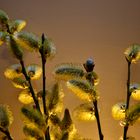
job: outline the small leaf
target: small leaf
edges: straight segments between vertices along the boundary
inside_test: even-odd
[[[138,44],[133,44],[131,45],[126,49],[124,53],[127,60],[132,63],[136,63],[140,58],[140,45]]]
[[[6,14],[3,10],[0,10],[0,23],[3,24],[7,24],[9,19],[8,14],[7,16],[7,12]]]
[[[14,78],[13,80],[12,78],[12,83],[15,88],[26,89],[30,86],[29,85],[27,81],[20,78]]]
[[[84,103],[86,104],[82,104],[74,109],[73,114],[73,116],[77,119],[75,120],[86,121],[94,121],[96,119],[94,110],[93,105],[92,105],[88,103]]]
[[[25,104],[29,104],[34,102],[34,101],[30,92],[29,89],[26,89],[24,90],[19,94],[18,99],[21,103]]]
[[[31,123],[35,124],[38,128],[42,129],[46,129],[45,119],[43,117],[39,111],[34,108],[30,106],[23,106],[21,109],[21,111],[25,118],[24,117],[25,123],[28,122],[26,123]]]
[[[65,109],[64,116],[61,123],[61,129],[64,131],[72,131],[73,129],[73,123],[68,109]]]
[[[115,104],[112,108],[112,115],[115,120],[121,120],[125,118],[125,116],[126,104],[124,103],[119,103]]]
[[[13,121],[13,116],[11,111],[10,110],[8,106],[4,105],[0,105],[0,127],[1,127],[5,129],[6,127],[6,130]]]
[[[23,52],[19,45],[17,43],[15,39],[11,36],[10,37],[10,44],[13,55],[19,60],[22,60],[23,56]]]
[[[32,125],[28,124],[27,124],[23,127],[23,131],[26,136],[28,136],[36,138],[38,140],[45,140],[43,133],[43,132],[36,127]]]
[[[135,83],[130,85],[130,90],[132,98],[136,100],[140,100],[140,84]]]
[[[33,80],[36,80],[40,78],[42,73],[42,69],[39,65],[33,64],[30,65],[26,68],[28,76]]]
[[[89,82],[85,80],[80,80],[81,79],[77,80],[71,80],[67,82],[67,87],[74,93],[82,100],[84,100],[90,102],[94,100],[97,100],[99,97],[96,90],[95,89]]]
[[[10,27],[8,28],[10,28],[10,32],[13,33],[21,31],[26,25],[26,22],[23,20],[15,20],[10,23]]]
[[[56,67],[54,71],[55,78],[62,80],[69,80],[75,78],[82,78],[84,76],[84,72],[81,66],[76,64],[70,64],[72,63],[68,64],[61,64]]]
[[[140,104],[138,103],[130,107],[128,111],[126,113],[126,121],[125,119],[126,123],[127,124],[133,125],[140,117]]]
[[[12,79],[17,78],[21,76],[22,76],[22,69],[20,64],[13,64],[13,65],[6,69],[4,73],[5,77],[9,79]]]
[[[17,32],[19,33],[15,34],[15,37],[17,42],[20,46],[29,50],[30,51],[37,50],[38,52],[39,46],[39,41],[37,37],[37,36],[34,35],[34,34],[27,32]]]

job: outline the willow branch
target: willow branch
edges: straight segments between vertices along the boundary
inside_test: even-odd
[[[93,103],[95,111],[95,116],[97,121],[98,131],[100,140],[103,140],[104,137],[102,132],[101,127],[100,119],[98,109],[97,100],[96,100],[94,101],[93,102]]]
[[[33,98],[35,104],[38,111],[41,112],[38,100],[35,95],[31,82],[30,78],[27,74],[24,64],[23,60],[20,60],[20,63],[22,67],[22,72],[24,75],[29,84],[29,89]]]
[[[100,140],[103,140],[104,138],[104,136],[102,132],[100,120],[98,108],[98,103],[96,99],[93,101],[93,102],[95,113],[96,120],[97,122],[98,132]],[[94,83],[92,77],[88,77],[87,80],[92,84],[90,85],[94,86]]]
[[[131,62],[127,61],[128,63],[128,72],[127,79],[128,77],[127,82],[127,93],[126,106],[126,112],[129,108],[130,98],[131,95],[130,90],[130,81],[131,71],[130,67],[131,69]],[[129,126],[127,123],[124,127],[123,140],[126,140],[127,136],[127,133]],[[126,118],[126,113],[125,116]]]
[[[43,93],[42,98],[43,102],[44,114],[47,114],[46,103],[46,81],[45,70],[45,66],[46,60],[45,62],[42,56],[42,65],[43,75],[42,80],[43,78]]]
[[[42,65],[43,77],[42,75],[43,87],[43,91],[42,98],[43,104],[44,114],[47,115],[46,102],[46,79],[45,72],[46,70],[45,69],[46,59],[44,49],[44,44],[45,38],[43,33],[42,36],[42,45],[39,51],[41,55]]]

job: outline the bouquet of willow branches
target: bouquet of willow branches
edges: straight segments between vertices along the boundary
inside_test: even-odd
[[[96,120],[99,134],[99,139],[103,140],[104,136],[101,127],[98,105],[99,94],[96,86],[99,82],[98,76],[94,70],[95,65],[93,60],[89,59],[83,64],[62,63],[55,68],[53,73],[55,78],[57,82],[53,85],[51,90],[46,88],[46,62],[55,55],[55,48],[53,42],[49,39],[43,34],[40,38],[33,34],[28,32],[22,31],[26,24],[26,22],[22,20],[11,20],[8,16],[4,11],[0,10],[0,45],[5,45],[10,46],[10,49],[14,57],[18,60],[18,64],[14,64],[7,68],[4,73],[5,77],[9,79],[12,83],[15,88],[20,88],[21,90],[18,96],[18,99],[23,105],[21,109],[22,117],[24,123],[23,130],[25,136],[25,140],[89,140],[79,135],[71,118],[69,110],[65,108],[63,119],[61,116],[63,109],[63,100],[64,94],[60,85],[62,80],[66,82],[67,87],[81,99],[84,102],[73,110],[73,115],[77,120],[88,121],[92,121]],[[140,59],[140,46],[136,44],[132,44],[125,52],[125,55],[128,65],[127,97],[126,103],[118,103],[112,107],[112,114],[115,119],[122,120],[120,124],[124,127],[124,131],[123,136],[119,139],[126,140],[135,140],[135,138],[127,135],[127,133],[129,126],[134,124],[139,119],[140,115],[140,103],[136,103],[135,105],[129,106],[130,96],[137,100],[140,100],[140,87],[138,83],[130,84],[130,65]],[[7,105],[0,105],[0,130],[2,133],[1,140],[14,140],[8,129],[13,121],[12,113]],[[41,67],[34,63],[27,66],[24,61],[24,49],[31,51],[35,51],[40,54],[41,58]],[[42,89],[38,91],[34,88],[33,83],[34,80],[38,80],[42,75]]]

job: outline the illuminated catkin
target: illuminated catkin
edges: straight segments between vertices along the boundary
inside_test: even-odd
[[[3,41],[7,41],[6,40],[7,33],[5,32],[0,31],[0,46],[5,42]]]
[[[126,49],[124,53],[127,60],[132,63],[136,63],[140,58],[140,45],[138,44],[133,44],[131,45]]]
[[[75,78],[82,78],[84,76],[84,72],[81,66],[81,65],[69,63],[70,64],[61,64],[56,67],[54,71],[54,75],[56,79],[65,80],[69,80]]]
[[[21,92],[18,96],[18,100],[22,103],[25,104],[29,104],[34,102],[34,101],[30,92],[29,89],[26,89],[22,91]]]
[[[54,44],[51,39],[49,39],[46,37],[44,37],[44,41],[42,45],[41,43],[39,50],[41,54],[42,54],[45,59],[48,58],[46,59],[51,59],[55,56],[56,52],[56,49]]]
[[[121,120],[125,118],[125,114],[126,104],[124,103],[119,103],[115,104],[112,108],[112,115],[115,120]]]
[[[13,80],[12,78],[12,83],[15,88],[26,89],[30,86],[29,85],[27,81],[21,78],[14,78]]]
[[[22,76],[22,69],[20,64],[13,64],[13,65],[6,69],[4,72],[5,77],[9,79],[12,79]]]
[[[6,129],[8,128],[11,123],[12,125],[13,120],[13,116],[12,113],[7,105],[0,105],[0,127],[5,128],[3,129],[7,128]]]
[[[95,86],[99,84],[99,78],[97,74],[93,71],[91,72],[89,72],[85,74],[86,79],[90,81],[94,86],[95,84]]]
[[[36,138],[30,136],[25,136],[27,137],[23,139],[25,140],[36,140]]]
[[[96,119],[93,105],[89,103],[85,103],[83,104],[82,104],[74,109],[73,114],[73,115],[76,120],[85,121],[94,121]]]
[[[129,108],[127,112],[126,110],[126,119],[125,120],[126,124],[133,125],[140,117],[140,103],[138,103],[134,105]]]
[[[31,106],[23,106],[21,109],[22,115],[23,113],[25,123],[31,123],[35,124],[38,128],[43,129],[43,130],[46,129],[45,119],[44,118],[39,111],[34,108]]]
[[[0,10],[0,23],[3,24],[7,24],[9,19],[8,14],[7,16],[7,12],[6,14],[3,10]]]
[[[3,32],[0,31],[0,46],[3,44],[4,40],[4,36]]]
[[[32,64],[30,65],[26,68],[28,76],[33,80],[36,80],[40,78],[42,73],[42,68],[38,65],[36,64]]]
[[[27,32],[17,32],[19,33],[15,34],[16,41],[20,46],[29,50],[30,51],[36,50],[36,52],[39,48],[39,41],[38,37],[31,33]]]
[[[43,132],[41,130],[34,126],[29,124],[27,124],[23,127],[23,131],[25,135],[25,136],[29,136],[35,138],[37,140],[45,140]]]
[[[26,26],[26,22],[23,20],[16,19],[18,20],[14,20],[10,22],[9,28],[11,33],[19,32],[20,31]]]
[[[55,83],[52,88],[51,92],[48,92],[46,98],[46,103],[49,113],[55,113],[53,114],[57,113],[60,113],[62,111],[63,107],[63,100],[64,94],[62,90],[62,89],[58,83]]]
[[[50,129],[48,130],[50,130],[50,134],[51,140],[61,140],[62,135],[62,131],[60,127],[56,125],[50,125]]]
[[[134,83],[135,84],[131,84],[130,87],[131,97],[136,100],[140,100],[140,84]]]
[[[93,86],[86,80],[82,80],[78,79],[79,80],[71,80],[67,82],[67,87],[74,93],[82,100],[84,100],[90,102],[94,100],[98,99],[98,95],[97,92]]]
[[[10,36],[10,47],[12,52],[16,59],[17,58],[18,60],[22,60],[23,56],[23,51],[17,43],[14,37]]]
[[[128,140],[136,140],[135,137],[129,136],[125,139]],[[123,140],[123,137],[122,137],[118,140]]]

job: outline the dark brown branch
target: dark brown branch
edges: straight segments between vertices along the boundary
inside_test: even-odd
[[[35,95],[31,82],[30,78],[27,74],[24,64],[23,60],[20,60],[20,63],[22,67],[22,72],[24,75],[29,84],[29,89],[33,98],[35,104],[38,111],[41,112],[38,100]]]
[[[126,112],[129,108],[130,98],[131,95],[130,90],[130,82],[131,72],[131,68],[130,70],[131,66],[131,62],[127,61],[128,63],[128,72],[127,79],[128,77],[127,82],[127,93],[126,106]],[[127,138],[127,133],[129,126],[127,123],[124,127],[123,138],[123,140],[126,140]],[[125,116],[126,118],[126,115]]]
[[[100,140],[103,140],[104,138],[101,128],[100,119],[98,109],[97,100],[93,101],[93,103],[95,111],[95,116],[97,121],[98,131]]]
[[[39,51],[41,55],[42,65],[43,77],[42,75],[43,87],[43,91],[42,98],[43,104],[44,114],[47,115],[46,102],[46,81],[45,70],[46,72],[45,68],[46,60],[44,48],[44,44],[45,38],[44,34],[42,34],[42,45]]]

